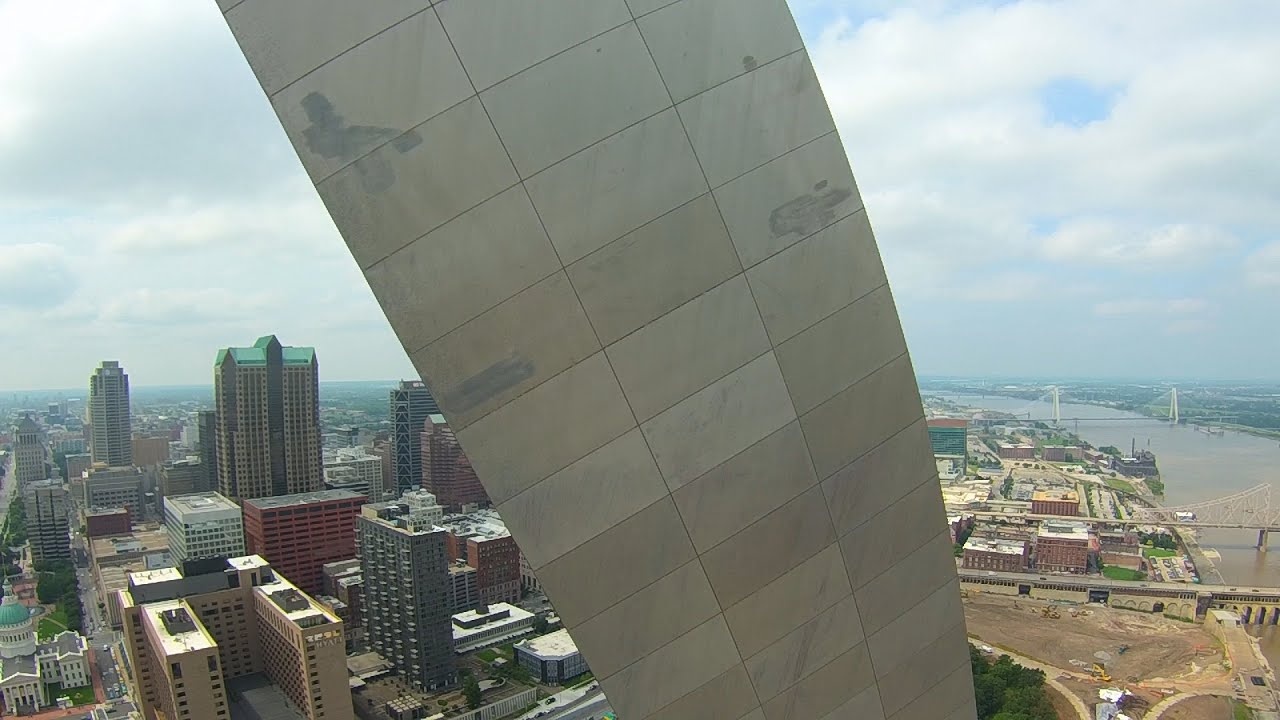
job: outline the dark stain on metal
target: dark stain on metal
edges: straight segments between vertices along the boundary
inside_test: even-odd
[[[828,225],[836,219],[838,207],[852,196],[852,190],[847,188],[828,188],[828,181],[824,180],[814,185],[812,192],[805,193],[774,209],[770,214],[769,223],[773,237],[781,237],[793,233],[803,237],[813,233]]]
[[[749,72],[754,70],[759,66],[753,55],[745,55],[742,60],[742,64],[745,71]]]
[[[347,125],[344,118],[336,112],[331,101],[321,93],[313,92],[302,98],[301,104],[311,124],[303,132],[304,140],[311,151],[325,158],[344,160],[353,159],[369,148],[394,137],[398,134],[394,129],[367,125]]]
[[[492,365],[460,383],[454,391],[449,393],[449,404],[454,412],[465,412],[475,408],[499,394],[532,377],[536,367],[528,360],[514,355]]]
[[[378,150],[360,158],[361,154],[389,140],[392,148],[403,154],[420,145],[423,139],[414,129],[400,134],[395,129],[368,125],[348,125],[326,96],[317,92],[311,92],[300,101],[310,123],[303,131],[303,139],[310,150],[321,157],[343,161],[359,158],[354,164],[354,168],[359,174],[364,188],[371,193],[382,192],[394,185],[396,178],[393,170]]]

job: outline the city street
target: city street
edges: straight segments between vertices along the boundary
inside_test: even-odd
[[[111,628],[105,609],[99,609],[99,602],[106,602],[105,598],[99,598],[92,574],[87,567],[76,567],[84,616],[83,620],[84,630],[101,675],[103,689],[107,696],[103,698],[109,708],[109,717],[125,717],[135,708],[128,699],[128,687],[123,670],[119,665],[124,659],[126,651],[120,643],[121,635]],[[87,546],[86,541],[77,528],[73,533],[73,546]],[[110,697],[118,689],[119,693],[115,699]]]

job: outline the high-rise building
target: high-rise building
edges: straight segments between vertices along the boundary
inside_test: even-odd
[[[169,551],[174,561],[180,565],[187,561],[210,558],[237,557],[246,554],[241,509],[233,502],[216,492],[167,497],[163,499],[165,525],[169,540]]]
[[[236,499],[274,496],[316,491],[323,487],[318,395],[318,365],[314,348],[282,346],[275,336],[264,336],[251,347],[220,349],[215,362],[215,395],[217,418],[219,491],[226,497]]]
[[[89,379],[88,417],[90,426],[90,447],[93,461],[111,466],[127,466],[133,464],[133,456],[128,376],[117,361],[103,361]]]
[[[432,414],[425,423],[420,442],[422,453],[422,486],[436,496],[441,505],[452,512],[457,512],[469,505],[488,505],[488,497],[470,461],[462,450],[453,431],[442,414]]]
[[[203,477],[203,491],[211,491],[217,489],[219,485],[218,462],[218,451],[217,414],[215,410],[200,410],[198,414],[197,426],[199,429],[196,450],[200,460],[201,470]]]
[[[82,490],[82,500],[84,508],[128,508],[133,518],[141,520],[147,516],[143,486],[143,474],[134,466],[112,467],[96,462],[89,470],[83,481]]]
[[[355,558],[355,520],[367,499],[364,495],[346,490],[325,490],[311,493],[247,499],[242,502],[246,551],[250,554],[262,556],[285,577],[310,595],[322,593],[323,567],[326,563]]]
[[[456,683],[449,601],[446,547],[446,530],[438,525],[442,511],[428,492],[407,493],[400,501],[365,505],[357,522],[357,544],[363,579],[364,620],[369,648],[390,662],[405,679],[426,690],[451,686]]]
[[[942,456],[967,458],[967,437],[968,421],[964,419],[950,418],[932,418],[927,421],[927,429],[932,450],[935,456]]]
[[[146,467],[157,466],[169,461],[171,456],[170,445],[171,439],[166,435],[153,435],[135,434],[132,439],[133,464],[139,467]]]
[[[69,530],[69,493],[59,480],[45,479],[26,484],[22,489],[32,561],[37,563],[54,560],[69,560],[71,556]]]
[[[30,483],[48,479],[49,473],[46,463],[47,453],[44,434],[40,427],[28,416],[24,416],[17,424],[14,430],[15,437],[14,452],[14,480],[19,491]]]
[[[392,471],[397,495],[420,486],[423,478],[422,468],[421,433],[428,416],[441,411],[423,381],[402,381],[397,388],[390,391],[390,412],[392,420]]]
[[[264,559],[254,555],[196,563],[183,572],[172,568],[130,574],[127,588],[118,592],[124,622],[125,640],[138,691],[137,703],[146,720],[225,720],[242,717],[302,717],[311,720],[350,720],[354,717],[345,663],[344,627],[341,619],[277,574]]]

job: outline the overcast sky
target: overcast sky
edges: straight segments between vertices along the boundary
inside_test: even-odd
[[[923,374],[1280,379],[1280,3],[1270,0],[919,3],[792,0],[870,212],[918,371]],[[275,332],[285,344],[316,345],[325,380],[395,379],[413,370],[312,188],[212,0],[0,0],[0,389],[80,387],[100,359],[122,360],[135,385],[210,383],[215,349]]]

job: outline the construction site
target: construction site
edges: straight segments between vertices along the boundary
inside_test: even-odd
[[[1235,675],[1220,640],[1204,626],[1153,614],[1112,608],[1100,604],[1074,605],[1028,598],[961,590],[969,634],[994,654],[1005,652],[1030,660],[1045,670],[1053,689],[1074,695],[1089,709],[1099,703],[1099,690],[1116,687],[1133,695],[1124,713],[1135,720],[1147,717],[1150,709],[1179,694],[1188,693],[1236,696]],[[1172,713],[1160,713],[1162,718],[1184,717],[1205,720],[1230,719],[1233,715]],[[1230,706],[1203,700],[1186,710],[1203,704],[1205,711]]]

